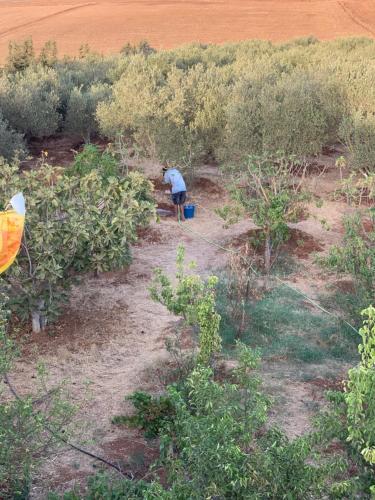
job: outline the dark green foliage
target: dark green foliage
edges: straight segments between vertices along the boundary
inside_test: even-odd
[[[175,409],[170,398],[165,396],[153,397],[148,393],[137,391],[127,398],[129,400],[133,403],[133,405],[137,412],[134,416],[122,416],[114,417],[113,422],[115,424],[123,424],[142,428],[145,432],[145,436],[148,438],[153,438],[159,435],[167,423],[172,422],[175,414]]]
[[[101,152],[97,145],[85,145],[82,152],[76,154],[72,166],[67,171],[68,176],[74,176],[83,177],[95,171],[99,173],[106,181],[111,177],[117,177],[119,173],[118,163],[114,155],[107,151]]]

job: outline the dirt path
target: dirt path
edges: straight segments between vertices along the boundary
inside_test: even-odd
[[[178,320],[161,306],[151,301],[148,290],[153,271],[157,267],[162,267],[169,275],[174,276],[176,251],[179,244],[185,245],[188,260],[194,260],[197,264],[197,272],[205,275],[223,266],[227,257],[225,253],[204,240],[182,232],[173,219],[163,217],[159,223],[154,222],[133,251],[134,259],[128,270],[115,273],[107,273],[98,279],[86,278],[73,291],[69,311],[60,324],[63,329],[57,337],[45,338],[37,343],[27,356],[20,360],[12,377],[13,382],[21,393],[31,389],[36,361],[43,360],[49,371],[51,385],[63,379],[69,380],[72,400],[82,406],[79,415],[83,423],[81,438],[88,440],[88,447],[101,453],[123,436],[123,432],[111,425],[111,419],[114,415],[123,413],[128,408],[123,398],[139,388],[151,387],[157,390],[159,385],[151,369],[165,362],[167,354],[163,343]],[[222,245],[227,245],[234,237],[245,233],[255,226],[249,221],[244,221],[224,231],[221,221],[212,210],[224,202],[224,192],[215,185],[221,182],[215,169],[209,169],[204,172],[206,181],[192,191],[192,200],[198,204],[197,218],[184,223],[188,227]],[[55,458],[42,472],[43,480],[35,484],[32,498],[43,498],[43,491],[48,484],[66,487],[79,478],[93,471],[91,462],[72,452],[65,452]],[[326,218],[333,222],[333,228],[328,237],[317,218],[302,222],[297,226],[323,241],[335,242],[341,238],[340,221],[344,205],[331,202],[323,211]],[[156,194],[159,201],[169,202],[167,196],[160,190]],[[311,279],[301,283],[305,291],[312,291]],[[147,173],[151,178],[156,177],[156,171],[150,168]],[[301,410],[297,404],[295,414]],[[306,423],[303,419],[303,431]]]

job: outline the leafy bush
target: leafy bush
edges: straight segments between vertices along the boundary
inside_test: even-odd
[[[78,491],[71,491],[61,495],[50,493],[47,500],[96,500],[100,499],[111,500],[118,500],[122,499],[131,500],[174,500],[171,494],[164,490],[163,486],[156,482],[136,481],[114,478],[108,475],[101,473],[89,478],[87,487],[85,493]]]
[[[1,112],[0,113],[0,155],[7,160],[12,160],[18,158],[22,159],[26,153],[26,146],[22,134],[16,132],[10,128],[7,121],[3,119]]]
[[[21,317],[32,315],[34,330],[38,330],[44,327],[46,318],[56,316],[62,303],[67,297],[76,272],[92,271],[98,273],[127,265],[131,259],[130,244],[136,240],[136,227],[145,225],[153,213],[154,205],[150,197],[151,183],[138,173],[131,173],[124,178],[112,177],[106,179],[96,170],[82,177],[62,175],[46,164],[39,169],[18,175],[17,166],[10,166],[3,163],[1,167],[3,175],[0,180],[0,199],[9,200],[15,192],[23,191],[27,202],[27,211],[26,227],[21,251],[14,265],[5,273],[4,278],[10,287],[12,305]]]
[[[82,151],[76,154],[72,166],[67,171],[68,176],[75,176],[84,177],[92,172],[97,171],[103,179],[107,180],[111,177],[117,177],[119,173],[118,163],[114,155],[107,151],[101,152],[100,151],[97,145],[85,145]]]
[[[129,400],[133,403],[133,405],[137,412],[134,416],[122,416],[114,417],[113,423],[118,424],[123,424],[142,428],[145,432],[145,436],[148,438],[153,438],[159,435],[167,423],[173,421],[175,410],[170,398],[164,396],[154,397],[144,392],[137,391],[127,398]]]
[[[157,57],[152,59],[139,56],[134,56],[126,68],[120,80],[113,87],[113,100],[107,104],[100,104],[98,108],[98,117],[102,132],[112,138],[118,133],[131,134],[146,154],[161,161],[171,161],[189,165],[200,160],[215,149],[220,140],[220,132],[224,118],[222,104],[226,94],[225,76],[221,70],[213,66],[206,68],[199,64],[185,71],[172,66],[166,71],[159,65]]]
[[[142,482],[113,482],[107,477],[99,476],[90,483],[88,492],[84,498],[96,498],[95,493],[107,498],[117,498],[116,494],[125,494],[126,498],[190,499],[217,498],[260,498],[264,499],[289,498],[324,498],[328,473],[332,479],[340,469],[331,460],[321,466],[317,464],[318,456],[313,453],[312,439],[300,437],[290,442],[279,429],[263,427],[267,418],[268,400],[260,393],[260,380],[254,372],[260,362],[257,354],[239,344],[239,363],[227,382],[215,381],[212,370],[204,366],[197,366],[189,376],[182,391],[173,386],[168,387],[168,395],[175,409],[174,417],[163,429],[161,440],[161,458],[158,465],[163,466],[167,474],[167,487],[163,488],[155,482],[147,486]],[[64,499],[75,499],[74,494],[68,494]]]

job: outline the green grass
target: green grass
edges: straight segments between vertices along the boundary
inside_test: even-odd
[[[264,359],[276,357],[289,359],[306,363],[320,363],[327,359],[353,360],[357,353],[357,348],[360,338],[351,328],[341,321],[313,308],[296,292],[283,285],[274,288],[260,299],[251,301],[246,308],[246,330],[240,339],[252,348],[260,348]],[[222,317],[221,326],[221,334],[224,346],[230,350],[236,339],[235,327],[229,315],[225,293],[225,288],[223,284],[218,292],[217,302],[219,311]]]

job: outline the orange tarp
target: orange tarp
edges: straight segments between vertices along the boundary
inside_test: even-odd
[[[24,226],[25,216],[20,214],[13,210],[2,212],[0,212],[0,274],[6,270],[14,261],[20,248]]]

